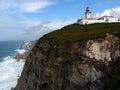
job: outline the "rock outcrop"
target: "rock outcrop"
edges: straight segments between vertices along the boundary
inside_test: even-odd
[[[15,57],[15,58],[18,62],[20,59],[27,59],[29,52],[29,50],[31,50],[35,44],[37,42],[35,41],[31,41],[29,42],[22,42],[21,47],[20,45],[20,50],[18,50],[18,52],[16,56]]]
[[[22,54],[18,53],[15,58],[18,62],[20,59],[26,59],[28,56],[29,52],[26,52]]]
[[[120,65],[119,67],[120,61],[120,38],[116,36],[108,35],[104,38],[105,39],[101,38],[92,40],[75,42],[76,43],[66,43],[56,44],[55,45],[54,40],[40,39],[29,53],[29,56],[26,61],[22,74],[19,79],[17,85],[15,89],[18,90],[105,90],[106,84],[105,82],[109,80],[120,71]]]

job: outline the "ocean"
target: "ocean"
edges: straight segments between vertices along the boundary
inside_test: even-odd
[[[18,61],[14,59],[15,56],[18,52],[19,50],[20,52],[19,48],[21,44],[21,41],[0,41],[0,90],[11,90],[11,88],[16,86],[17,82],[18,79],[22,71],[24,64],[24,60],[21,60],[20,62],[16,62]]]

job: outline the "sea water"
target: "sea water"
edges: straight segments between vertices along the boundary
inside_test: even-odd
[[[11,88],[14,88],[16,86],[17,82],[18,79],[22,71],[24,64],[24,60],[20,60],[18,63],[17,60],[14,59],[15,55],[19,52],[16,52],[21,50],[18,50],[20,46],[21,42],[19,41],[0,41],[0,90],[11,90]]]

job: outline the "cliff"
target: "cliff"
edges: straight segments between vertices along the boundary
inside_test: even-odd
[[[101,29],[101,31],[97,37],[95,36],[88,37],[84,38],[74,39],[68,38],[66,35],[66,39],[65,39],[63,34],[61,34],[62,39],[56,36],[51,37],[51,35],[59,31],[56,31],[44,36],[43,38],[39,39],[35,46],[33,48],[29,53],[29,56],[26,61],[24,68],[16,86],[15,90],[112,90],[116,90],[119,88],[120,76],[119,71],[120,73],[120,36],[119,38],[120,24],[117,30],[116,28],[112,34],[106,34],[106,32],[111,33],[111,31],[106,31]],[[92,33],[88,34],[89,31],[87,32],[85,31],[84,33],[88,33],[80,36],[83,37],[84,35],[86,36],[93,35],[96,33]],[[100,27],[102,28],[106,28],[105,25],[104,27]],[[86,27],[84,26],[78,26],[81,27]],[[108,27],[110,26],[107,23]],[[103,35],[101,38],[101,34]],[[72,38],[75,36],[71,36]],[[94,29],[96,28],[91,28]]]

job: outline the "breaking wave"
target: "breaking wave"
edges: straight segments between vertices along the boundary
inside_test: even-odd
[[[18,63],[17,61],[18,60],[16,60],[12,57],[10,56],[6,56],[8,57],[3,58],[2,62],[0,62],[0,90],[10,90],[11,88],[16,86],[17,82],[18,79],[21,73],[25,62],[22,60],[21,59]]]

